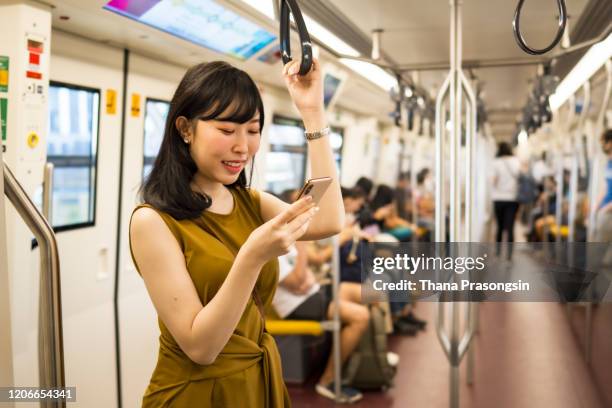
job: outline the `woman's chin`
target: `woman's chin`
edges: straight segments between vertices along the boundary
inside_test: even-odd
[[[239,179],[240,173],[234,175],[230,175],[226,174],[221,177],[219,177],[219,180],[225,185],[230,185],[235,183]]]

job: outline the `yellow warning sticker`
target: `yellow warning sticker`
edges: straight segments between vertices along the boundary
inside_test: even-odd
[[[139,117],[140,115],[140,94],[134,93],[133,92],[131,99],[131,116],[134,117]]]
[[[106,113],[110,115],[115,115],[116,113],[117,101],[116,97],[117,95],[115,90],[111,89],[107,89],[106,92]]]
[[[9,65],[9,58],[6,56],[0,56],[0,92],[8,92]]]
[[[29,147],[33,149],[34,148],[37,146],[40,140],[40,139],[37,133],[34,132],[30,132],[27,137],[27,143]]]

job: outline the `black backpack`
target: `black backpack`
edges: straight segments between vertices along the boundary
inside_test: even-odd
[[[385,313],[380,307],[369,305],[370,313],[370,320],[368,328],[364,333],[359,344],[345,364],[343,371],[344,377],[344,382],[350,386],[359,389],[385,389],[393,385],[393,379],[396,373],[396,368],[390,365],[387,358],[387,334],[385,328]]]

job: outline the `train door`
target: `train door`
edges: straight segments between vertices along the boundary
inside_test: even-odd
[[[122,187],[121,225],[118,284],[118,306],[119,326],[122,406],[129,407],[140,406],[142,396],[147,386],[156,363],[159,345],[158,340],[159,333],[156,314],[141,277],[137,273],[130,256],[128,234],[131,213],[138,202],[138,190],[144,177],[148,174],[159,149],[171,97],[186,69],[152,60],[135,54],[129,54],[129,71],[127,79],[127,106],[125,122],[124,165]]]
[[[118,169],[121,127],[121,51],[58,32],[53,32],[51,61],[50,65],[48,161],[54,164],[54,182],[52,202],[52,222],[56,231],[60,260],[66,385],[75,386],[78,391],[76,407],[108,407],[116,405],[116,380],[114,359],[108,356],[115,356],[113,314],[113,274],[116,243],[116,224],[119,186],[116,174]]]

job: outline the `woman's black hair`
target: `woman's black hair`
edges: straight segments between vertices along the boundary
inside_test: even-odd
[[[513,155],[512,148],[510,144],[506,142],[500,142],[498,146],[498,150],[496,158],[497,157],[511,156]]]
[[[606,129],[602,134],[602,140],[604,143],[608,143],[612,142],[612,129]]]
[[[341,185],[341,194],[343,199],[349,198],[352,199],[358,199],[365,198],[365,196],[362,190],[357,188],[352,188],[342,187]]]
[[[417,184],[421,186],[430,172],[429,168],[424,168],[418,173],[417,174]]]
[[[369,178],[365,177],[360,177],[357,181],[355,187],[361,190],[365,196],[367,198],[370,194],[374,184]]]
[[[142,200],[156,208],[169,214],[176,219],[192,219],[201,216],[203,211],[211,206],[212,200],[209,196],[193,191],[190,184],[197,170],[197,166],[190,154],[190,146],[184,142],[181,134],[176,125],[177,118],[183,116],[192,123],[196,120],[221,120],[242,124],[248,122],[259,112],[260,133],[263,129],[264,119],[263,103],[257,86],[247,73],[225,62],[217,61],[196,65],[188,70],[178,86],[172,99],[166,121],[164,134],[160,149],[151,171],[140,191]],[[230,187],[246,187],[248,182],[244,168],[238,178]],[[253,174],[253,166],[251,166],[249,185]]]
[[[380,208],[387,205],[393,203],[395,196],[393,189],[389,186],[384,184],[380,184],[377,188],[374,196],[371,203],[370,207],[373,212]]]

